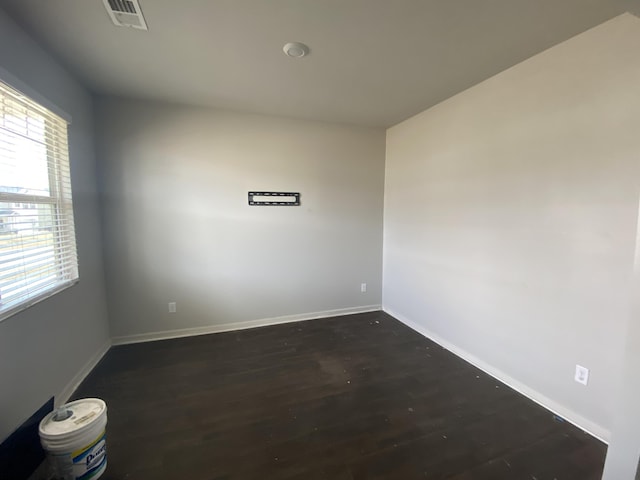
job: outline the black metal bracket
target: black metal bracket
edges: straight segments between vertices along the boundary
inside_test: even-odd
[[[253,192],[248,192],[248,204],[252,206],[300,206],[300,192],[271,192],[255,191]],[[256,200],[255,197],[268,197],[260,200]],[[284,197],[290,197],[288,198],[282,198]]]

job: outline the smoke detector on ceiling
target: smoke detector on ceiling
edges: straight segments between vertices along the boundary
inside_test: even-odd
[[[106,9],[112,21],[116,26],[127,27],[144,30],[149,30],[140,7],[138,0],[103,0]]]
[[[283,50],[286,55],[295,58],[299,58],[303,57],[309,53],[309,48],[305,44],[297,42],[291,42],[284,45]]]

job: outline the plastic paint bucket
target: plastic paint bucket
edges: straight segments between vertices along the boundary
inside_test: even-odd
[[[42,446],[47,451],[52,472],[56,478],[67,480],[86,480],[99,478],[105,471],[107,464],[106,441],[107,408],[105,402],[96,398],[88,398],[67,403],[45,417],[39,424],[39,433]]]

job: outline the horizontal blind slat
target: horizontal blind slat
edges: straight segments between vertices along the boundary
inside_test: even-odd
[[[0,320],[18,309],[21,305],[28,306],[37,298],[45,297],[48,290],[52,291],[78,278],[78,269],[72,201],[68,146],[67,121],[0,81]]]

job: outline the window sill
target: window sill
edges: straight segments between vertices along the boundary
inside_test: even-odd
[[[0,312],[0,323],[42,301],[55,295],[73,286],[79,282],[79,279],[75,279],[58,285],[53,288],[5,310]]]

